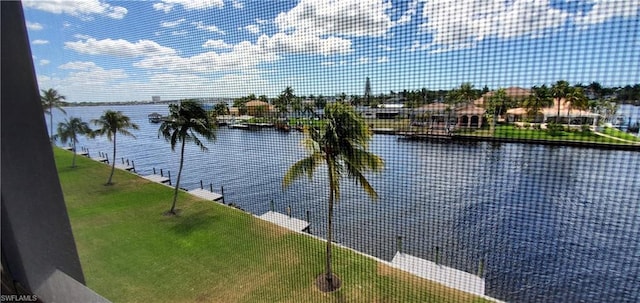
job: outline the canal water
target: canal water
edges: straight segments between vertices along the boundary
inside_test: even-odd
[[[396,251],[396,237],[402,236],[404,252],[429,260],[435,260],[437,249],[442,264],[477,274],[479,261],[484,260],[487,295],[511,302],[640,302],[640,153],[634,152],[516,144],[467,143],[463,144],[407,141],[394,136],[375,135],[369,149],[385,160],[385,171],[367,176],[381,197],[374,202],[349,180],[342,180],[340,201],[336,209],[336,241],[365,253],[390,261]],[[277,211],[283,212],[290,205],[294,217],[305,219],[308,210],[313,233],[324,237],[326,213],[327,185],[321,168],[312,180],[302,179],[283,191],[282,179],[288,167],[307,154],[300,144],[302,133],[282,133],[272,130],[249,131],[223,128],[218,129],[216,143],[206,143],[209,152],[202,152],[194,145],[187,145],[182,187],[191,189],[212,183],[217,192],[223,186],[227,203],[231,202],[256,215],[269,210],[272,199]],[[150,174],[153,168],[168,170],[175,181],[180,153],[171,151],[169,143],[158,137],[158,124],[147,123],[147,115],[152,112],[167,113],[167,105],[80,107],[66,108],[68,116],[77,116],[86,121],[99,117],[105,109],[120,110],[141,127],[133,132],[137,138],[118,137],[118,157],[133,160],[139,174]],[[99,152],[111,153],[111,143],[104,138],[88,139],[82,137],[79,146],[88,148],[94,157]],[[65,118],[56,110],[54,123]]]

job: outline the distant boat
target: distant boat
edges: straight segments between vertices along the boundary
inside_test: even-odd
[[[162,121],[163,120],[163,116],[161,114],[157,113],[154,112],[154,113],[148,115],[149,122],[152,123],[158,123]]]
[[[249,127],[248,125],[244,124],[232,124],[228,125],[229,128],[244,129],[248,129]]]

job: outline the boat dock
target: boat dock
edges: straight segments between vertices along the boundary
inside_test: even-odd
[[[153,182],[160,183],[166,183],[170,182],[170,179],[161,175],[154,174],[148,175],[142,176],[142,178],[143,178]]]
[[[115,164],[115,168],[123,170],[130,171],[134,170],[134,166],[132,166],[128,164]]]
[[[221,200],[224,197],[220,194],[216,193],[199,188],[191,190],[188,191],[189,195],[190,194],[206,200],[215,201]]]
[[[278,213],[273,211],[269,211],[262,215],[256,217],[269,222],[296,232],[302,232],[308,229],[310,225],[310,223],[306,221],[294,218],[284,214]]]
[[[416,276],[437,282],[446,286],[452,288],[467,292],[475,295],[484,296],[485,288],[485,283],[484,279],[475,275],[449,267],[437,264],[437,263],[399,252],[397,252],[389,265],[393,267],[412,274]]]
[[[98,162],[107,163],[109,159],[102,157],[98,156],[100,157],[92,157],[91,159]]]

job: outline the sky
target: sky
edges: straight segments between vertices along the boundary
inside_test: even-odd
[[[437,1],[339,0],[264,1],[252,0],[68,1],[22,0],[38,83],[41,89],[55,88],[71,102],[148,101],[156,95],[166,100],[201,97],[240,97],[251,93],[274,97],[290,85],[298,95],[364,94],[366,76],[370,78],[373,94],[418,89],[451,89],[470,81],[476,88],[523,87],[553,83],[559,80],[586,84],[596,81],[605,86],[622,86],[640,82],[640,0],[441,0]]]

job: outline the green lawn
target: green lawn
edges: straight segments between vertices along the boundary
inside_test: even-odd
[[[494,137],[497,138],[520,139],[527,140],[527,139],[538,140],[561,141],[575,141],[601,143],[625,144],[629,144],[628,142],[599,136],[591,132],[571,131],[573,132],[561,131],[553,135],[548,130],[530,129],[523,129],[515,127],[511,125],[498,125],[496,128]],[[489,129],[484,128],[479,130],[469,129],[471,130],[461,130],[456,134],[468,136],[482,136],[491,137]],[[619,134],[628,135],[628,134],[615,130],[617,133],[605,133],[619,138],[628,139],[623,137]]]
[[[632,134],[627,133],[619,130],[615,128],[609,128],[607,127],[602,130],[602,133],[619,138],[630,141],[636,142],[640,142],[640,138]]]
[[[168,187],[150,182],[128,173],[116,170],[113,186],[103,186],[110,172],[107,166],[79,156],[77,169],[70,169],[72,153],[56,149],[55,154],[59,175],[87,284],[98,293],[115,302],[483,302],[483,300],[401,272],[347,250],[336,249],[334,257],[335,272],[343,279],[343,286],[339,291],[329,294],[318,292],[313,284],[315,277],[323,271],[324,242],[291,232],[254,218],[250,215],[214,202],[200,200],[184,193],[180,193],[178,207],[183,210],[180,217],[166,217],[161,214],[170,207],[172,192]]]

